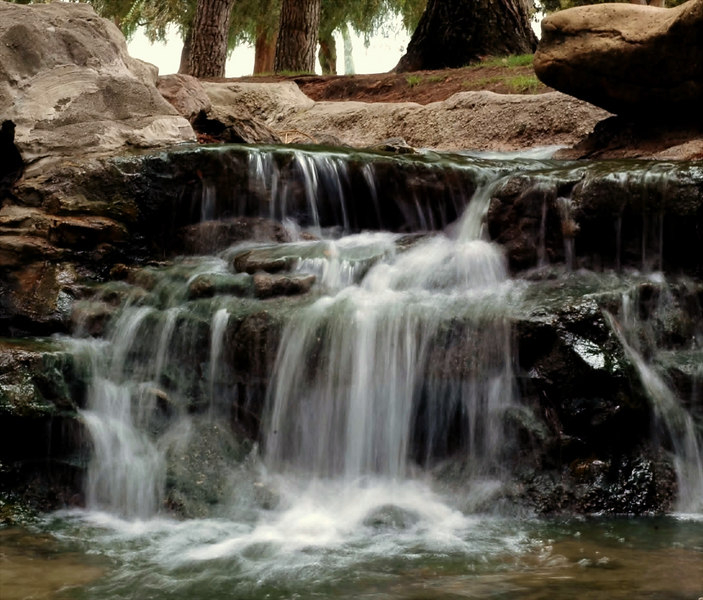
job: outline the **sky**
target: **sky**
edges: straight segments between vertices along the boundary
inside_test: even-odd
[[[410,37],[399,22],[384,26],[383,31],[371,38],[369,46],[365,46],[363,38],[352,34],[353,59],[356,73],[374,73],[390,71],[397,63],[405,50]],[[174,27],[167,37],[167,42],[151,44],[141,30],[136,32],[128,43],[129,55],[156,65],[159,69],[159,74],[163,75],[177,72],[179,66],[182,43]],[[252,74],[254,62],[254,50],[252,46],[239,46],[230,56],[226,64],[226,77],[234,77]],[[335,34],[338,57],[338,73],[344,73],[342,38],[340,34]],[[317,72],[321,72],[318,63]]]

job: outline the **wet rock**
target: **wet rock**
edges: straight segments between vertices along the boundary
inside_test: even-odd
[[[59,247],[66,247],[77,250],[92,249],[102,244],[120,244],[129,237],[125,226],[109,218],[96,216],[85,216],[83,217],[68,217],[52,218],[48,233],[48,241]]]
[[[0,332],[17,334],[23,331],[35,334],[47,334],[59,331],[66,331],[70,322],[72,300],[79,294],[78,275],[73,265],[66,263],[53,263],[45,260],[38,262],[30,262],[23,267],[19,267],[5,272],[4,280],[0,282]]]
[[[364,526],[380,529],[390,529],[403,530],[408,529],[417,523],[420,519],[419,515],[413,511],[393,505],[385,505],[377,508],[367,515],[363,521]]]
[[[532,507],[542,514],[575,514],[644,515],[663,514],[671,510],[675,495],[675,476],[670,464],[645,449],[636,454],[615,456],[608,460],[586,459],[574,461],[562,472],[546,471],[536,474],[526,480],[520,493],[528,498]]]
[[[605,268],[668,269],[670,265],[693,274],[701,272],[703,262],[700,253],[691,253],[690,248],[703,244],[703,190],[697,181],[700,174],[697,163],[630,163],[601,163],[594,169],[567,164],[563,170],[550,179],[518,175],[510,179],[493,193],[486,219],[490,236],[504,247],[512,271],[518,271],[562,261],[572,268],[582,267],[597,270]],[[616,165],[617,175],[607,171]]]
[[[253,277],[254,285],[254,292],[257,297],[262,299],[277,296],[289,296],[303,294],[309,292],[316,279],[314,275],[278,275],[256,272]]]
[[[104,335],[109,321],[116,311],[115,306],[105,302],[87,301],[76,303],[73,307],[71,315],[72,330],[74,335],[79,336],[83,336],[100,337]]]
[[[625,3],[585,6],[557,12],[542,20],[542,35],[534,60],[535,73],[547,85],[617,114],[630,116],[646,122],[659,121],[685,121],[698,122],[703,101],[703,51],[700,42],[700,32],[703,25],[703,0],[693,0],[670,9],[656,8]]]
[[[261,271],[272,274],[291,270],[297,261],[297,257],[291,256],[277,256],[269,249],[255,249],[246,251],[236,255],[233,260],[233,265],[236,271],[243,273],[255,274]]]
[[[181,242],[180,247],[184,253],[192,253],[213,254],[237,243],[245,241],[268,242],[283,242],[290,241],[290,236],[282,225],[272,220],[258,217],[239,217],[237,218],[202,222],[187,226],[181,229],[178,234]]]
[[[242,297],[251,295],[253,289],[252,278],[247,274],[241,273],[232,275],[230,274],[216,274],[211,273],[199,275],[192,280],[188,287],[188,297],[191,299],[211,297],[217,295],[229,295]]]
[[[79,502],[85,461],[82,457],[82,441],[81,426],[76,412],[85,392],[85,375],[70,354],[51,341],[29,340],[5,340],[0,343],[0,506],[6,499],[40,510],[54,510]]]
[[[402,138],[390,138],[381,142],[370,147],[370,150],[374,151],[389,152],[395,154],[412,154],[417,153],[417,150],[411,146]]]

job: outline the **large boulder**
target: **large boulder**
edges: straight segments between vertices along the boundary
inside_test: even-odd
[[[112,151],[128,147],[150,147],[194,140],[195,136],[188,122],[161,96],[156,87],[157,69],[153,66],[130,57],[123,36],[115,25],[97,16],[92,6],[82,3],[60,3],[21,5],[0,1],[0,105],[3,109],[2,118],[14,121],[17,125],[16,140],[26,160],[36,160],[47,156],[72,155],[97,151]]]
[[[542,36],[534,60],[535,73],[544,83],[563,92],[594,104],[616,114],[647,121],[700,120],[700,108],[703,104],[703,45],[700,40],[703,29],[703,0],[692,0],[675,8],[667,9],[625,3],[592,5],[561,11],[547,17],[542,23]]]
[[[388,103],[313,101],[302,93],[293,82],[271,83],[225,83],[205,82],[204,87],[215,110],[236,115],[244,109],[261,120],[286,142],[329,144],[332,139],[336,144],[357,147],[376,147],[390,138],[402,138],[413,147],[450,151],[471,149],[510,151],[540,146],[573,144],[589,133],[598,121],[608,116],[607,112],[557,92],[534,95],[513,95],[488,92],[460,92],[443,101],[425,105],[410,102]]]

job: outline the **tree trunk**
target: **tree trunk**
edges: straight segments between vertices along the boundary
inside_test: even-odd
[[[228,33],[230,20],[231,10],[235,0],[198,0],[192,28],[192,38],[188,74],[198,77],[223,77],[225,72],[225,65],[227,54]]]
[[[192,41],[192,28],[188,30],[188,31],[184,40],[178,72],[182,74],[188,74],[190,66],[190,60]]]
[[[320,46],[318,57],[323,75],[337,75],[336,64],[337,60],[336,47],[336,43],[334,38],[331,34],[328,36],[320,36],[319,44]]]
[[[308,72],[314,72],[320,14],[321,0],[283,0],[281,8],[281,14],[275,61],[275,71]]]
[[[531,0],[428,0],[427,6],[409,43],[407,51],[395,68],[397,72],[461,67],[484,56],[532,53],[538,42],[530,23]]]
[[[351,36],[349,32],[349,26],[345,23],[341,29],[344,52],[344,74],[351,75],[355,74],[355,70],[352,52],[352,43]]]
[[[255,43],[255,51],[254,74],[273,73],[276,48],[276,44],[277,32],[272,33],[263,27],[258,27]]]

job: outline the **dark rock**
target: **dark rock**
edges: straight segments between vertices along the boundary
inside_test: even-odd
[[[213,221],[205,221],[184,227],[177,233],[180,240],[179,249],[188,254],[213,254],[237,243],[245,241],[268,242],[285,242],[290,241],[290,236],[286,230],[281,224],[271,220],[259,217],[245,217],[236,218]]]
[[[204,134],[218,141],[229,143],[246,143],[250,144],[275,143],[282,143],[280,137],[264,123],[251,115],[244,113],[242,108],[237,115],[228,112],[220,107],[207,111],[201,110],[192,120],[193,129],[200,134]]]
[[[10,120],[5,120],[2,124],[0,131],[0,201],[2,201],[4,195],[9,194],[15,183],[21,178],[24,171],[24,162],[19,150],[14,142],[15,136],[15,124]]]
[[[188,296],[190,299],[211,297],[217,295],[229,295],[242,297],[251,295],[253,290],[252,279],[248,274],[216,274],[211,273],[199,275],[192,280],[188,287]]]
[[[583,6],[553,13],[542,21],[542,35],[534,60],[535,73],[547,85],[615,113],[647,122],[685,122],[700,123],[700,108],[703,104],[703,47],[699,41],[703,24],[703,0],[691,0],[673,8],[666,9],[623,3]]]
[[[703,254],[689,251],[703,244],[703,190],[697,178],[703,174],[697,163],[605,162],[581,166],[568,164],[551,178],[516,175],[494,192],[487,216],[488,231],[492,239],[504,246],[511,270],[518,271],[564,261],[568,267],[597,269],[608,268],[664,269],[673,268],[695,274],[703,271]]]
[[[651,158],[662,160],[698,160],[703,158],[703,128],[700,123],[692,122],[683,125],[636,121],[621,117],[611,117],[596,124],[592,133],[587,136],[573,147],[560,149],[554,155],[554,159],[608,159]]]
[[[290,296],[308,293],[315,281],[315,275],[275,275],[267,273],[255,273],[253,277],[255,295],[259,298],[268,298],[276,296]]]
[[[411,146],[402,138],[390,138],[371,147],[370,150],[374,151],[389,152],[395,154],[413,154],[417,153],[417,150]]]
[[[28,262],[25,266],[5,272],[5,277],[0,282],[0,332],[6,335],[26,332],[36,335],[45,335],[59,331],[64,332],[68,330],[71,313],[71,305],[75,296],[79,294],[78,275],[74,266],[68,263],[60,263],[44,260]],[[8,238],[0,238],[2,242]]]
[[[50,341],[0,341],[0,507],[15,502],[21,507],[49,511],[81,503],[82,481],[86,465],[82,431],[77,409],[85,393],[86,380],[71,354]],[[12,519],[14,515],[0,515],[0,520]]]
[[[260,272],[264,272],[272,274],[291,270],[298,258],[294,256],[278,256],[270,249],[257,249],[245,251],[236,255],[232,262],[236,272],[254,274]]]

